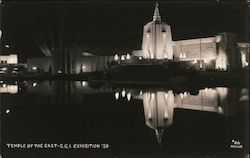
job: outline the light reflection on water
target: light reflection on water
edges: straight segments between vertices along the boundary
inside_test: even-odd
[[[181,109],[186,110],[197,111],[201,113],[212,113],[224,117],[234,116],[238,111],[238,105],[240,101],[245,101],[249,100],[249,91],[245,88],[209,87],[200,89],[192,90],[169,88],[171,89],[157,88],[137,88],[119,87],[107,84],[94,84],[83,81],[25,81],[20,85],[9,85],[5,83],[1,83],[1,94],[7,92],[12,93],[9,95],[16,95],[22,91],[18,91],[18,87],[22,88],[23,93],[29,95],[27,94],[46,96],[50,96],[51,100],[47,101],[53,103],[86,104],[86,100],[84,100],[84,96],[88,95],[95,96],[94,99],[99,100],[100,104],[102,101],[98,96],[102,94],[107,97],[111,96],[113,100],[117,105],[121,105],[125,102],[132,105],[136,102],[140,102],[142,106],[144,118],[145,127],[149,127],[155,134],[155,139],[160,144],[165,140],[164,133],[168,127],[175,125],[175,117],[176,109]],[[7,106],[5,111],[10,115],[14,115],[16,112]],[[4,88],[10,87],[11,86],[15,86],[12,91],[2,90]]]
[[[16,84],[7,84],[2,81],[1,80],[0,87],[0,94],[3,93],[5,93],[14,94],[18,92],[18,86],[16,82],[14,83]]]
[[[165,129],[173,124],[174,112],[175,108],[200,111],[207,112],[217,113],[224,116],[230,116],[234,115],[237,111],[235,106],[239,105],[238,104],[240,98],[244,97],[239,94],[243,91],[245,92],[244,99],[247,93],[245,88],[241,90],[236,88],[217,87],[215,88],[206,88],[199,90],[198,94],[193,95],[186,91],[178,94],[176,94],[171,90],[164,90],[166,91],[161,90],[153,91],[147,90],[143,92],[140,89],[139,93],[134,91],[132,98],[142,100],[144,109],[145,122],[148,127],[155,130],[155,132],[158,142],[161,143],[163,133]],[[119,92],[115,92],[115,96],[119,96]],[[128,90],[129,94],[133,90]],[[124,88],[121,93],[125,92]]]

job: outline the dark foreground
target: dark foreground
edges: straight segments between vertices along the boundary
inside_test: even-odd
[[[183,87],[177,88],[171,88],[123,85],[118,84],[95,84],[84,81],[78,81],[62,80],[48,81],[17,81],[18,91],[11,93],[1,93],[1,154],[3,158],[37,158],[46,157],[50,158],[58,157],[62,158],[81,157],[150,157],[164,157],[177,158],[181,157],[198,158],[202,157],[219,158],[243,158],[249,151],[249,125],[249,96],[247,88],[239,86],[223,87],[219,86],[215,87],[211,87],[204,85],[206,88],[199,89],[194,92]],[[9,148],[6,144],[43,144],[43,148]],[[73,148],[74,144],[108,144],[108,148]],[[161,110],[157,112],[151,111],[152,119],[148,118],[148,107],[159,109],[167,108],[167,119],[163,118],[161,112],[166,110]],[[155,133],[155,129],[163,130],[161,141],[158,140]],[[238,148],[231,147],[233,140],[239,141],[243,148]],[[166,93],[169,100],[165,103],[162,99],[166,99]],[[59,144],[55,147],[51,144]]]

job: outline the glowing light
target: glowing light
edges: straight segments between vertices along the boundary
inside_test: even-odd
[[[184,98],[188,97],[187,96],[187,92],[184,92]]]
[[[125,97],[126,91],[124,90],[122,90],[122,97]]]
[[[116,54],[115,53],[114,59],[115,61],[119,60],[119,56]]]
[[[130,59],[130,54],[127,54],[126,57],[126,59]]]
[[[246,59],[246,54],[242,52],[241,51],[241,56],[242,66],[243,68],[248,66],[248,63]]]
[[[216,40],[215,38],[216,42],[217,43],[218,43],[222,40],[222,36],[221,35],[217,35],[215,36]]]
[[[37,85],[37,83],[35,81],[33,84],[32,82],[32,87],[36,87]]]
[[[36,71],[37,69],[38,68],[34,66],[33,68],[32,66],[32,70]]]
[[[3,84],[2,87],[5,88],[8,86],[5,84]]]
[[[153,101],[155,97],[155,93],[151,93],[151,98]]]
[[[182,53],[181,52],[179,58],[182,59],[183,57]]]
[[[223,108],[220,106],[217,107],[217,111],[219,114],[223,114],[224,112]]]
[[[85,64],[84,66],[83,64],[81,68],[83,72],[84,72],[86,68]]]
[[[208,88],[205,88],[205,92],[208,92]]]
[[[1,83],[3,83],[2,79],[0,82]]]
[[[227,69],[227,56],[224,50],[223,52],[222,49],[217,56],[216,61],[216,69],[218,69],[222,70],[222,71]]]
[[[115,99],[118,100],[119,98],[119,92],[116,92],[115,95]]]
[[[168,94],[166,92],[164,96],[166,101],[168,100]]]
[[[63,72],[60,70],[58,70],[57,73],[60,74]]]
[[[6,71],[8,69],[6,67],[2,67],[1,69],[2,71]]]
[[[130,101],[131,99],[131,93],[127,93],[127,100]]]
[[[184,60],[186,58],[186,54],[184,52],[183,56]]]
[[[150,34],[148,32],[146,36],[147,36],[148,39],[150,36]]]
[[[167,59],[167,53],[164,53],[164,59]]]
[[[228,88],[222,87],[217,87],[216,90],[217,91],[219,95],[222,100],[225,99],[228,94]]]
[[[168,113],[166,109],[164,112],[164,118],[168,118]]]
[[[0,38],[1,40],[2,33],[1,29],[0,32]],[[1,0],[0,2],[1,4]]]
[[[14,70],[18,70],[18,68],[14,68]]]
[[[139,94],[142,95],[144,93],[140,90]]]
[[[151,52],[150,58],[153,59],[154,59],[154,56]]]
[[[86,81],[82,81],[81,83],[84,88],[87,84],[87,82]]]
[[[208,60],[204,59],[204,63],[207,63],[207,61]]]
[[[195,58],[193,62],[195,65],[197,63],[197,59]]]
[[[122,62],[123,61],[125,60],[125,56],[123,54],[121,57]]]
[[[142,60],[142,57],[140,55],[139,60]]]
[[[11,47],[9,45],[5,45],[6,49],[7,48]]]
[[[203,66],[202,63],[203,62],[200,62],[200,66],[201,70]]]
[[[8,108],[6,111],[6,114],[10,113],[10,110]]]
[[[184,97],[184,96],[181,92],[180,96],[182,100]]]

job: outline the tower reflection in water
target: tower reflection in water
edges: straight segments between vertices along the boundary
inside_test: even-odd
[[[217,113],[221,115],[228,116],[233,115],[237,110],[236,108],[239,96],[240,95],[239,90],[235,89],[230,89],[223,87],[218,87],[216,88],[207,88],[200,90],[197,95],[192,95],[187,92],[182,93],[178,94],[174,94],[173,90],[163,91],[148,92],[144,92],[134,96],[134,98],[142,100],[144,109],[145,122],[147,126],[155,130],[156,135],[158,143],[162,142],[163,133],[165,129],[169,126],[173,124],[174,113],[174,109],[177,108],[202,111],[207,112],[212,112]]]
[[[238,108],[237,107],[239,101],[245,100],[249,100],[248,89],[244,88],[243,89],[230,87],[230,88],[223,87],[209,88],[200,89],[194,94],[190,91],[179,93],[174,90],[164,90],[166,89],[159,90],[145,89],[143,90],[137,89],[117,88],[108,86],[104,86],[92,88],[88,82],[82,82],[78,81],[74,82],[53,82],[51,83],[47,82],[37,83],[35,88],[32,83],[28,84],[27,91],[33,93],[44,93],[52,95],[55,100],[65,102],[70,101],[70,103],[79,102],[83,102],[83,98],[82,95],[87,94],[109,93],[113,93],[114,100],[125,99],[131,103],[134,99],[142,101],[143,105],[145,121],[146,125],[155,131],[158,143],[162,142],[164,130],[170,126],[174,123],[174,110],[179,109],[194,110],[202,112],[209,112],[216,113],[223,116],[231,116],[237,113]]]

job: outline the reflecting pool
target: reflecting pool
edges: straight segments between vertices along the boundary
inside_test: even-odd
[[[84,81],[21,81],[8,83],[0,82],[1,104],[1,136],[2,156],[11,157],[20,157],[20,154],[25,155],[40,157],[47,155],[60,155],[66,157],[70,155],[75,157],[88,156],[94,157],[100,155],[104,157],[141,157],[145,156],[150,157],[212,157],[243,157],[248,151],[248,141],[249,89],[242,87],[214,87],[192,88],[180,87],[176,88],[140,87],[125,86],[103,83],[91,83]],[[21,146],[12,148],[5,144],[26,144],[25,150]],[[42,148],[27,148],[27,144],[42,144]]]

